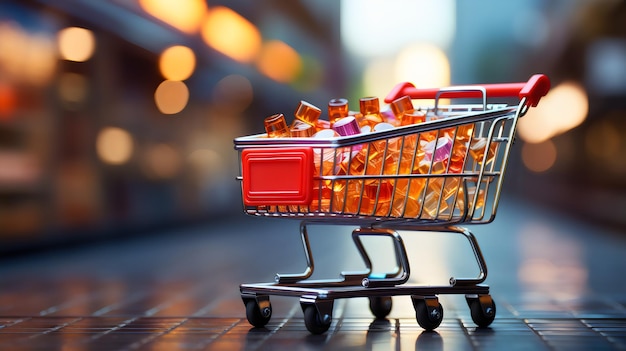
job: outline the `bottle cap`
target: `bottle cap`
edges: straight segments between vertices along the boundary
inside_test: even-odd
[[[349,116],[340,119],[335,122],[332,127],[339,135],[346,136],[360,134],[360,127],[354,116]]]
[[[386,122],[382,122],[377,124],[376,124],[373,129],[374,132],[386,130],[392,129],[395,127],[391,124]]]
[[[318,138],[329,138],[338,137],[339,135],[337,132],[332,129],[323,129],[314,134],[313,137]]]

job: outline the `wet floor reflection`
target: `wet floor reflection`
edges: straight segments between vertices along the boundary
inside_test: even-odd
[[[364,350],[581,349],[592,342],[610,349],[626,347],[626,284],[614,275],[626,269],[622,256],[626,245],[624,239],[598,228],[549,215],[515,202],[506,202],[495,223],[471,228],[477,236],[489,268],[488,283],[498,308],[498,315],[489,329],[475,327],[463,296],[439,296],[445,312],[443,323],[433,332],[425,332],[417,323],[411,300],[408,296],[395,297],[388,319],[376,320],[370,311],[368,298],[358,298],[335,301],[332,325],[324,335],[311,335],[305,326],[298,298],[272,296],[273,316],[265,328],[251,328],[238,289],[240,283],[271,281],[276,272],[301,272],[305,266],[297,223],[248,217],[187,230],[183,233],[111,243],[3,262],[0,266],[0,349],[31,349],[46,348],[76,350],[113,349],[136,350],[320,350]],[[411,260],[411,284],[446,284],[449,276],[476,275],[476,264],[465,238],[451,234],[401,232]],[[312,229],[311,237],[316,266],[316,278],[337,278],[342,271],[363,269],[363,264],[350,238],[351,228],[328,226]],[[393,269],[394,256],[392,246],[385,239],[367,243],[376,268],[382,271]],[[580,347],[569,342],[573,338],[580,341]]]

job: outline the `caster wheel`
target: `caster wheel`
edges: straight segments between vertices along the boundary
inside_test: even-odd
[[[269,302],[263,304],[264,306],[260,307],[257,301],[251,299],[246,302],[246,316],[249,323],[255,327],[259,328],[263,327],[268,323],[271,318],[272,312],[272,308]]]
[[[391,311],[392,307],[392,298],[389,296],[375,296],[369,298],[370,303],[369,306],[372,313],[377,319],[383,319],[388,316]]]
[[[324,316],[320,316],[317,308],[313,303],[304,309],[304,317],[305,325],[308,331],[313,334],[321,334],[327,331],[330,326],[332,321],[332,317],[328,315]]]
[[[428,331],[431,331],[437,328],[441,323],[443,319],[443,308],[441,304],[436,300],[427,302],[425,299],[417,299],[413,301],[416,313],[416,318],[419,325],[424,329]]]
[[[467,301],[470,309],[471,317],[475,324],[479,327],[486,327],[490,325],[494,320],[496,315],[496,306],[493,300],[490,295],[484,295],[477,298],[468,298]]]

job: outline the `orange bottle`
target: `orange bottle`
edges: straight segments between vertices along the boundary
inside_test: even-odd
[[[287,137],[291,137],[291,133],[283,114],[275,114],[271,116],[264,119],[264,123],[266,132],[268,137],[273,138]]]
[[[380,112],[380,105],[378,97],[366,97],[360,99],[360,112],[362,116],[359,118],[357,118],[361,127],[368,126],[372,128],[378,123],[385,122]]]

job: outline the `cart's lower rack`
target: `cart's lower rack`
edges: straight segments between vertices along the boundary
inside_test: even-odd
[[[263,327],[269,322],[272,312],[269,296],[274,295],[299,297],[303,312],[307,329],[312,333],[317,334],[325,332],[331,325],[334,299],[357,297],[369,297],[371,311],[376,318],[384,318],[391,312],[392,302],[391,297],[398,295],[410,295],[415,308],[417,321],[425,330],[432,330],[438,327],[443,317],[443,308],[437,298],[437,294],[465,294],[473,320],[479,326],[488,326],[495,319],[495,304],[489,294],[489,288],[482,284],[487,276],[487,267],[475,236],[466,228],[451,226],[439,226],[427,227],[425,231],[456,234],[462,235],[467,239],[478,265],[479,273],[476,278],[450,278],[450,286],[412,286],[407,283],[410,273],[410,266],[405,244],[398,230],[402,228],[408,230],[423,230],[423,227],[395,225],[382,221],[378,227],[373,223],[368,227],[355,228],[352,232],[352,239],[365,267],[364,271],[342,272],[342,279],[320,280],[308,279],[312,276],[315,266],[307,226],[315,222],[303,221],[300,226],[300,233],[305,255],[307,266],[304,272],[295,274],[276,274],[274,283],[241,284],[240,289],[242,298],[246,308],[246,315],[249,322],[256,327]],[[395,257],[395,270],[380,272],[373,269],[372,261],[361,238],[368,237],[387,237],[392,240]]]
[[[433,330],[441,324],[444,314],[444,310],[436,295],[443,294],[464,294],[469,307],[472,319],[478,327],[488,327],[496,317],[496,306],[489,292],[489,287],[485,285],[465,286],[413,286],[403,285],[391,287],[381,287],[373,288],[355,287],[309,288],[305,286],[283,285],[271,283],[260,283],[258,284],[242,284],[240,288],[241,294],[246,310],[247,319],[253,325],[259,327],[265,326],[271,317],[272,311],[269,295],[299,297],[306,327],[312,334],[321,334],[328,330],[332,323],[334,300],[338,299],[360,297],[367,297],[370,301],[369,305],[372,313],[376,318],[384,318],[390,313],[392,305],[391,296],[410,296],[414,307],[418,324],[426,330]]]

